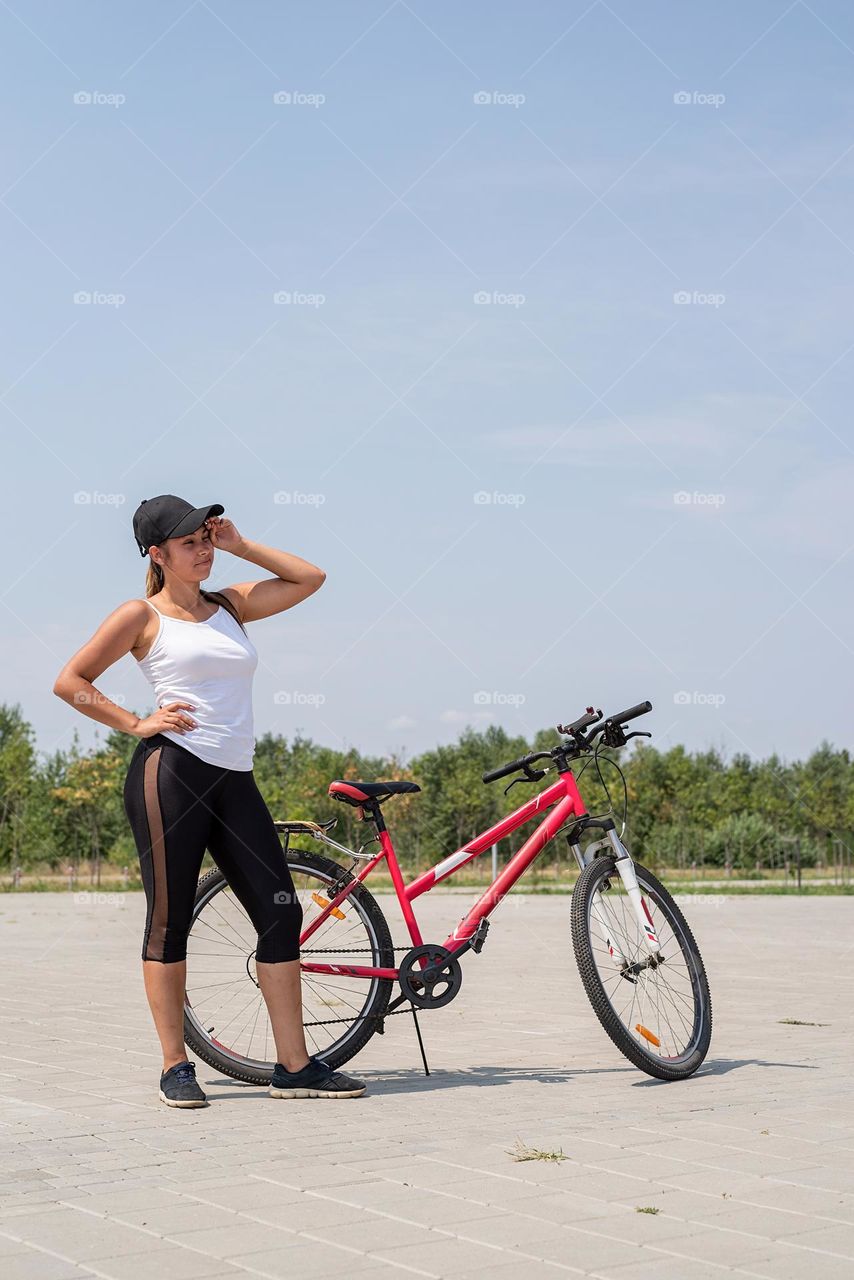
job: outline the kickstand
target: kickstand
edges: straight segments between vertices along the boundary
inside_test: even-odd
[[[415,1005],[411,1003],[411,1009],[424,1068],[425,1074],[430,1075],[419,1025]]]

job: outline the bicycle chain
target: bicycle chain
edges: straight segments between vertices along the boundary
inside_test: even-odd
[[[349,1023],[365,1020],[383,1021],[385,1017],[411,1013],[411,1009],[396,1009],[380,1015],[376,1014],[359,1015],[354,1018],[340,1018],[324,1020],[319,1020],[304,1024],[306,1026],[318,1026],[344,1022]],[[308,954],[333,953],[338,954],[373,954],[373,948],[312,948],[307,950]],[[392,946],[392,951],[411,951],[411,946]],[[306,950],[300,953],[305,954]]]
[[[304,1026],[309,1027],[345,1022],[349,1024],[358,1021],[366,1020],[383,1021],[386,1017],[410,1013],[411,1009],[407,1008],[405,1009],[397,1009],[389,1011],[383,1014],[372,1014],[362,1015],[352,1018],[340,1018],[324,1020],[319,1020],[304,1024]]]
[[[309,948],[302,949],[301,954],[317,954],[324,953],[347,954],[373,954],[373,948]],[[407,951],[412,949],[411,945],[391,946],[392,951]]]

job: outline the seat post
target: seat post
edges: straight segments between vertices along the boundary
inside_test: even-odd
[[[372,819],[376,827],[378,834],[387,830],[382,813],[380,805],[378,801],[374,801],[369,807],[366,803],[363,807],[371,812]]]

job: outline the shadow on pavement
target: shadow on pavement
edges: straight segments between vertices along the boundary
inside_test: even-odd
[[[426,1077],[420,1064],[403,1069],[360,1071],[357,1063],[347,1063],[340,1069],[366,1081],[369,1094],[421,1093],[450,1088],[497,1086],[528,1082],[546,1085],[566,1084],[579,1077],[626,1075],[637,1074],[637,1069],[630,1065],[607,1068],[549,1068],[533,1069],[520,1067],[483,1065],[478,1067],[450,1068],[431,1067],[431,1074]],[[233,1081],[211,1069],[208,1077],[199,1081],[206,1090],[210,1087],[217,1088],[216,1099],[243,1096],[248,1092],[266,1096],[267,1086]]]
[[[804,1063],[797,1063],[770,1061],[755,1059],[737,1060],[723,1058],[711,1061],[707,1060],[688,1081],[664,1081],[649,1077],[635,1082],[640,1086],[651,1086],[687,1083],[694,1079],[699,1079],[709,1076],[721,1076],[740,1068],[753,1066],[760,1067],[782,1067],[794,1069],[816,1070],[820,1068]]]

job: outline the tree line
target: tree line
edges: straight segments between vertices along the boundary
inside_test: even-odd
[[[830,862],[834,843],[849,849],[854,821],[854,765],[848,751],[823,742],[805,761],[786,762],[774,755],[760,761],[742,753],[726,758],[716,748],[691,753],[678,745],[663,751],[642,742],[622,752],[602,751],[599,771],[592,761],[579,760],[573,767],[589,813],[605,813],[611,805],[621,819],[625,788],[614,764],[623,770],[628,808],[627,840],[636,858],[653,866],[767,868],[782,864],[796,846],[804,867]],[[384,807],[401,864],[410,872],[428,867],[498,821],[553,778],[503,791],[510,779],[484,786],[482,772],[526,753],[556,745],[554,728],[540,730],[532,742],[492,725],[482,731],[466,728],[455,743],[435,747],[407,760],[321,745],[298,733],[290,739],[269,733],[257,739],[254,769],[259,788],[275,818],[339,819],[332,836],[350,847],[358,847],[373,829],[357,821],[353,809],[327,796],[331,779],[407,779],[419,783],[422,793],[397,796]],[[0,704],[0,870],[51,871],[93,863],[137,867],[137,854],[123,805],[123,784],[138,739],[113,729],[88,752],[80,749],[76,731],[70,749],[39,754],[33,730],[18,705]],[[502,859],[518,848],[532,831],[536,818],[501,843]]]

